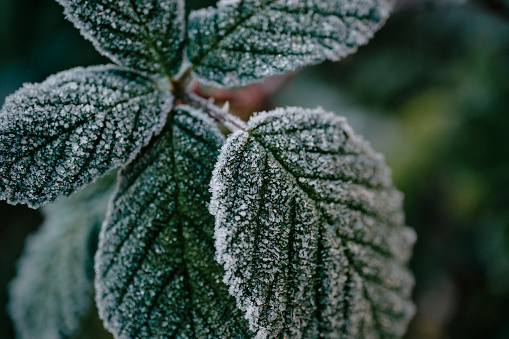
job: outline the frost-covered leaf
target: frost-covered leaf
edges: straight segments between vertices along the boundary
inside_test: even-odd
[[[374,338],[400,337],[415,310],[410,298],[414,278],[406,268],[416,234],[404,225],[401,194],[393,187],[390,172],[380,155],[373,152],[366,143],[354,135],[344,119],[322,111],[289,108],[261,114],[249,120],[250,132],[235,132],[224,145],[213,175],[211,211],[216,217],[215,237],[218,261],[224,265],[226,272],[224,279],[250,323],[251,328],[259,337],[314,338]]]
[[[131,160],[153,135],[162,129],[173,100],[170,92],[159,92],[152,82],[133,73],[113,66],[97,66],[86,68],[77,68],[56,74],[39,84],[28,84],[7,98],[0,114],[0,198],[12,204],[23,203],[36,207],[63,194],[67,195],[112,169]]]
[[[93,305],[92,301],[93,279],[93,257],[97,245],[99,229],[105,215],[109,197],[113,190],[114,176],[108,176],[69,199],[64,199],[43,209],[45,221],[40,230],[28,240],[25,252],[18,265],[18,274],[11,284],[10,291],[11,297],[9,308],[19,337],[29,339],[38,338],[42,339],[71,338],[79,328],[82,315]]]
[[[98,51],[104,54],[117,64],[138,70],[146,75],[159,74],[170,75],[177,72],[181,64],[184,35],[184,0],[57,0],[64,8],[64,12],[68,20],[70,20],[86,39],[90,40]]]
[[[188,57],[195,66],[194,74],[204,81],[227,86],[241,86],[262,79],[267,76],[281,73],[328,60],[337,60],[356,51],[357,47],[366,43],[386,20],[393,6],[395,0],[220,0],[217,6],[192,12],[189,19],[188,30],[189,40]]]
[[[207,209],[210,194],[208,190],[211,174],[224,138],[214,124],[205,115],[186,106],[179,106],[161,135],[153,140],[140,156],[121,172],[122,176],[100,236],[99,250],[96,259],[96,297],[100,314],[107,328],[118,338],[248,338],[248,325],[222,281],[223,271],[221,266],[214,261],[214,246],[213,242],[214,222]]]

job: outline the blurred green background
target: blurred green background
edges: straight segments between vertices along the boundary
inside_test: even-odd
[[[407,223],[415,228],[419,236],[411,266],[418,282],[413,295],[419,311],[409,327],[407,338],[509,338],[509,1],[402,0],[386,25],[367,46],[361,47],[358,53],[338,63],[329,63],[305,69],[293,75],[279,91],[271,96],[270,105],[320,106],[347,117],[357,133],[364,135],[376,150],[384,153],[393,173],[396,186],[404,192]],[[25,82],[40,82],[49,75],[75,66],[107,63],[64,17],[54,0],[0,0],[0,102]],[[38,211],[0,203],[0,338],[14,338],[14,330],[5,308],[8,299],[7,286],[15,273],[15,264],[23,249],[25,237],[36,230],[42,219]],[[196,1],[186,2],[196,8],[215,1]],[[87,338],[96,338],[100,334],[88,334]]]

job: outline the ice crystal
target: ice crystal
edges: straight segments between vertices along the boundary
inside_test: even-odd
[[[189,59],[195,66],[194,74],[204,81],[227,86],[242,86],[270,75],[277,74],[327,60],[337,60],[356,51],[357,47],[366,43],[386,20],[395,0],[308,0],[304,1],[292,0],[223,0],[218,2],[216,9],[212,7],[192,12],[189,19],[188,27],[189,45],[187,50]]]
[[[86,68],[77,68],[56,74],[39,84],[28,84],[7,98],[0,114],[0,198],[14,204],[25,203],[32,207],[36,207],[63,194],[67,195],[117,166],[129,162],[151,137],[162,129],[173,100],[170,92],[159,92],[151,81],[129,71],[113,66],[98,66]]]
[[[40,230],[28,240],[25,252],[19,263],[17,276],[11,284],[9,309],[15,323],[18,336],[23,339],[41,338],[39,339],[72,338],[79,327],[81,317],[89,307],[93,307],[92,298],[93,255],[96,247],[100,226],[106,212],[107,203],[113,187],[114,176],[108,176],[69,199],[64,199],[53,205],[44,208],[45,221]]]
[[[211,181],[212,199],[210,208],[216,219],[215,232],[217,259],[225,267],[224,281],[248,320],[257,338],[363,338],[398,337],[402,335],[414,311],[410,296],[414,281],[406,266],[415,238],[414,231],[404,225],[401,194],[393,187],[390,171],[379,154],[375,153],[363,140],[354,135],[344,119],[322,111],[288,108],[260,114],[249,121],[250,131],[234,133],[223,147]]]
[[[65,15],[80,31],[83,36],[92,42],[98,51],[104,54],[117,64],[138,70],[147,75],[158,74],[171,75],[177,72],[181,64],[184,35],[184,0],[57,0],[64,8]]]
[[[121,171],[121,178],[100,235],[99,249],[96,258],[96,299],[101,317],[110,331],[118,338],[249,338],[247,323],[222,282],[223,270],[214,260],[214,246],[213,242],[214,222],[207,209],[210,196],[208,189],[211,173],[224,138],[209,117],[187,106],[180,106],[169,119],[165,130],[131,164]]]

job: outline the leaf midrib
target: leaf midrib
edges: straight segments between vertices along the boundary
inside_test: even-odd
[[[181,250],[183,273],[182,271],[184,288],[189,299],[189,303],[187,309],[188,316],[190,320],[191,332],[191,337],[196,338],[196,328],[194,316],[192,311],[195,307],[193,301],[193,290],[191,286],[189,272],[188,262],[186,259],[187,243],[183,235],[183,221],[180,217],[180,222],[176,222],[178,242],[181,246]],[[174,197],[176,215],[181,215],[179,198],[181,194],[180,183],[183,181],[179,174],[180,172],[177,168],[178,164],[175,155],[178,146],[175,142],[175,136],[174,129],[178,128],[175,124],[175,114],[171,114],[169,118],[169,123],[171,127],[169,130],[172,150],[170,153],[170,162],[174,171],[173,175],[175,184]]]

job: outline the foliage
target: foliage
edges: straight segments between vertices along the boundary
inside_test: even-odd
[[[114,176],[109,175],[68,199],[65,199],[43,209],[45,221],[41,229],[28,240],[24,256],[19,264],[18,275],[12,283],[11,290],[12,299],[9,306],[12,316],[18,325],[18,333],[21,338],[36,338],[49,339],[61,336],[73,337],[78,329],[84,312],[91,306],[93,277],[93,259],[98,239],[99,229],[106,212],[107,202],[111,193]]]
[[[303,66],[315,64],[327,60],[337,60],[355,51],[359,45],[365,44],[388,16],[393,0],[345,1],[310,0],[312,1],[278,0],[261,1],[255,0],[246,1],[220,1],[215,8],[208,8],[193,12],[189,18],[189,58],[195,67],[193,72],[202,80],[228,86],[237,86],[260,80],[269,75],[277,74]]]
[[[257,115],[249,121],[250,133],[240,131],[232,135],[223,149],[213,175],[211,211],[216,217],[216,248],[218,260],[226,269],[225,281],[259,337],[300,337],[311,338],[319,336],[334,337],[339,333],[346,337],[398,337],[404,333],[408,319],[414,314],[413,305],[409,299],[413,278],[402,266],[408,261],[415,236],[412,230],[404,227],[400,193],[393,188],[390,173],[379,154],[374,153],[364,141],[354,135],[344,120],[321,110],[305,110],[297,108],[287,108]]]
[[[67,195],[121,164],[128,162],[154,134],[160,132],[166,120],[167,112],[172,102],[171,94],[158,91],[151,83],[134,73],[110,65],[85,68],[78,68],[63,72],[49,78],[41,84],[28,84],[9,97],[3,106],[0,121],[2,133],[0,137],[1,170],[3,174],[0,197],[11,203],[25,203],[31,207],[36,207],[63,194]]]
[[[216,7],[191,12],[185,31],[183,2],[178,0],[60,1],[66,15],[93,45],[118,65],[71,69],[51,77],[40,84],[26,85],[7,99],[0,113],[0,197],[9,202],[39,206],[71,193],[121,165],[117,186],[101,229],[95,261],[96,302],[105,325],[117,338],[186,337],[345,337],[401,337],[415,310],[409,296],[414,282],[406,266],[416,234],[404,225],[401,194],[395,189],[383,158],[352,132],[344,120],[322,110],[291,108],[257,114],[246,123],[191,91],[190,78],[225,86],[245,85],[269,76],[327,60],[337,60],[364,44],[385,21],[393,5],[391,0],[336,0],[332,1],[262,0],[221,0]],[[22,273],[13,286],[13,313],[21,332],[34,333],[42,321],[29,322],[20,304],[33,309],[39,299],[23,293],[27,279]],[[81,308],[63,328],[47,323],[49,333],[72,336]],[[72,220],[61,219],[62,234],[68,228],[89,229]],[[223,137],[212,118],[233,132],[222,147]],[[83,244],[83,237],[69,238],[71,243]],[[62,305],[68,305],[71,294],[62,295]],[[53,319],[61,317],[52,305]]]

